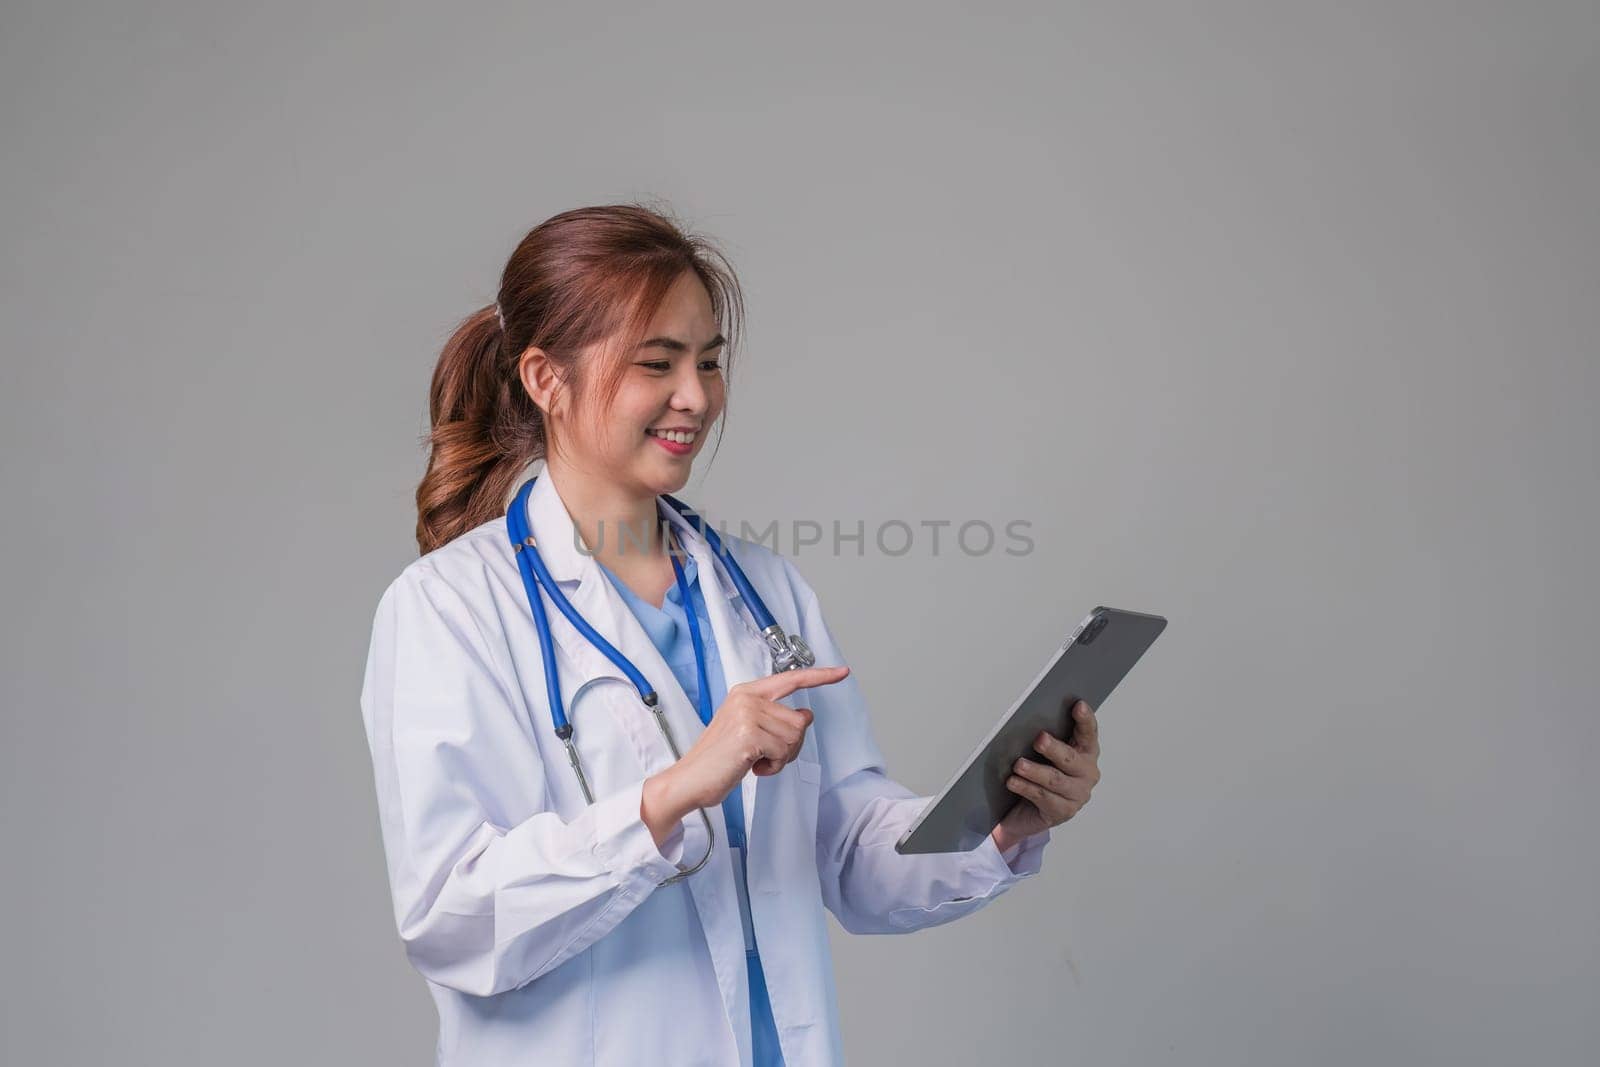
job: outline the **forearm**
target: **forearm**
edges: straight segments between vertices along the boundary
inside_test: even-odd
[[[659,849],[694,807],[684,799],[679,777],[670,768],[646,779],[643,784],[640,808],[641,818],[650,831]]]
[[[933,798],[919,797],[873,768],[850,776],[823,794],[819,811],[819,869],[825,902],[844,927],[852,933],[894,933],[943,923],[980,908],[1013,883],[1038,871],[1037,851],[1021,845],[1014,868],[998,851],[991,853],[988,845],[961,853],[900,854],[894,844]]]
[[[676,859],[649,843],[648,829],[637,820],[637,787],[589,805],[570,823],[551,811],[539,812],[506,831],[484,822],[460,845],[431,847],[406,834],[401,820],[391,817],[386,826],[397,925],[413,965],[432,981],[473,995],[487,996],[526,984],[585,949],[622,921],[676,867]]]

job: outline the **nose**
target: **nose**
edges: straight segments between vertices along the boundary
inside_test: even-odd
[[[672,405],[675,410],[700,416],[706,412],[709,402],[707,390],[696,363],[689,360],[683,360],[675,375]]]

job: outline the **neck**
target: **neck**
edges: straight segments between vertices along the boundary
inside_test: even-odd
[[[586,551],[601,564],[619,575],[666,558],[656,494],[628,489],[601,478],[588,476],[553,457],[547,459],[541,476],[549,479],[577,529]]]

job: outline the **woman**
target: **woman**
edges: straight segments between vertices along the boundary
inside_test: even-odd
[[[928,801],[886,777],[860,692],[806,582],[788,560],[757,542],[724,535],[722,541],[779,625],[812,647],[817,665],[774,673],[773,656],[737,586],[702,534],[662,497],[680,490],[725,400],[723,355],[731,355],[743,309],[737,283],[720,255],[661,215],[632,205],[566,211],[530,231],[505,266],[497,302],[469,317],[445,346],[431,385],[431,460],[417,493],[419,557],[387,588],[377,609],[362,698],[398,930],[440,1011],[439,1064],[825,1064],[843,1060],[823,908],[851,932],[895,933],[940,924],[973,912],[1037,869],[1050,829],[1079,810],[1098,778],[1094,714],[1080,702],[1071,744],[1042,734],[1039,745],[1053,764],[1021,762],[1011,783],[1022,799],[982,847],[961,855],[898,855],[893,844]],[[629,674],[582,633],[537,583],[532,552],[572,607],[654,686],[662,730]],[[550,665],[584,778],[576,773],[544,673]],[[536,598],[549,629],[547,664],[533,612]],[[545,467],[526,489],[530,462],[543,458]]]

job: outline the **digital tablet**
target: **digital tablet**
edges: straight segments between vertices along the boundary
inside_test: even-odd
[[[1005,786],[1016,760],[1022,756],[1049,764],[1049,760],[1034,750],[1033,741],[1042,730],[1070,740],[1071,708],[1080,699],[1086,701],[1098,716],[1106,699],[1168,624],[1164,617],[1099,606],[1088,614],[962,767],[895,845],[901,854],[964,852],[979,846],[1021,797]]]

